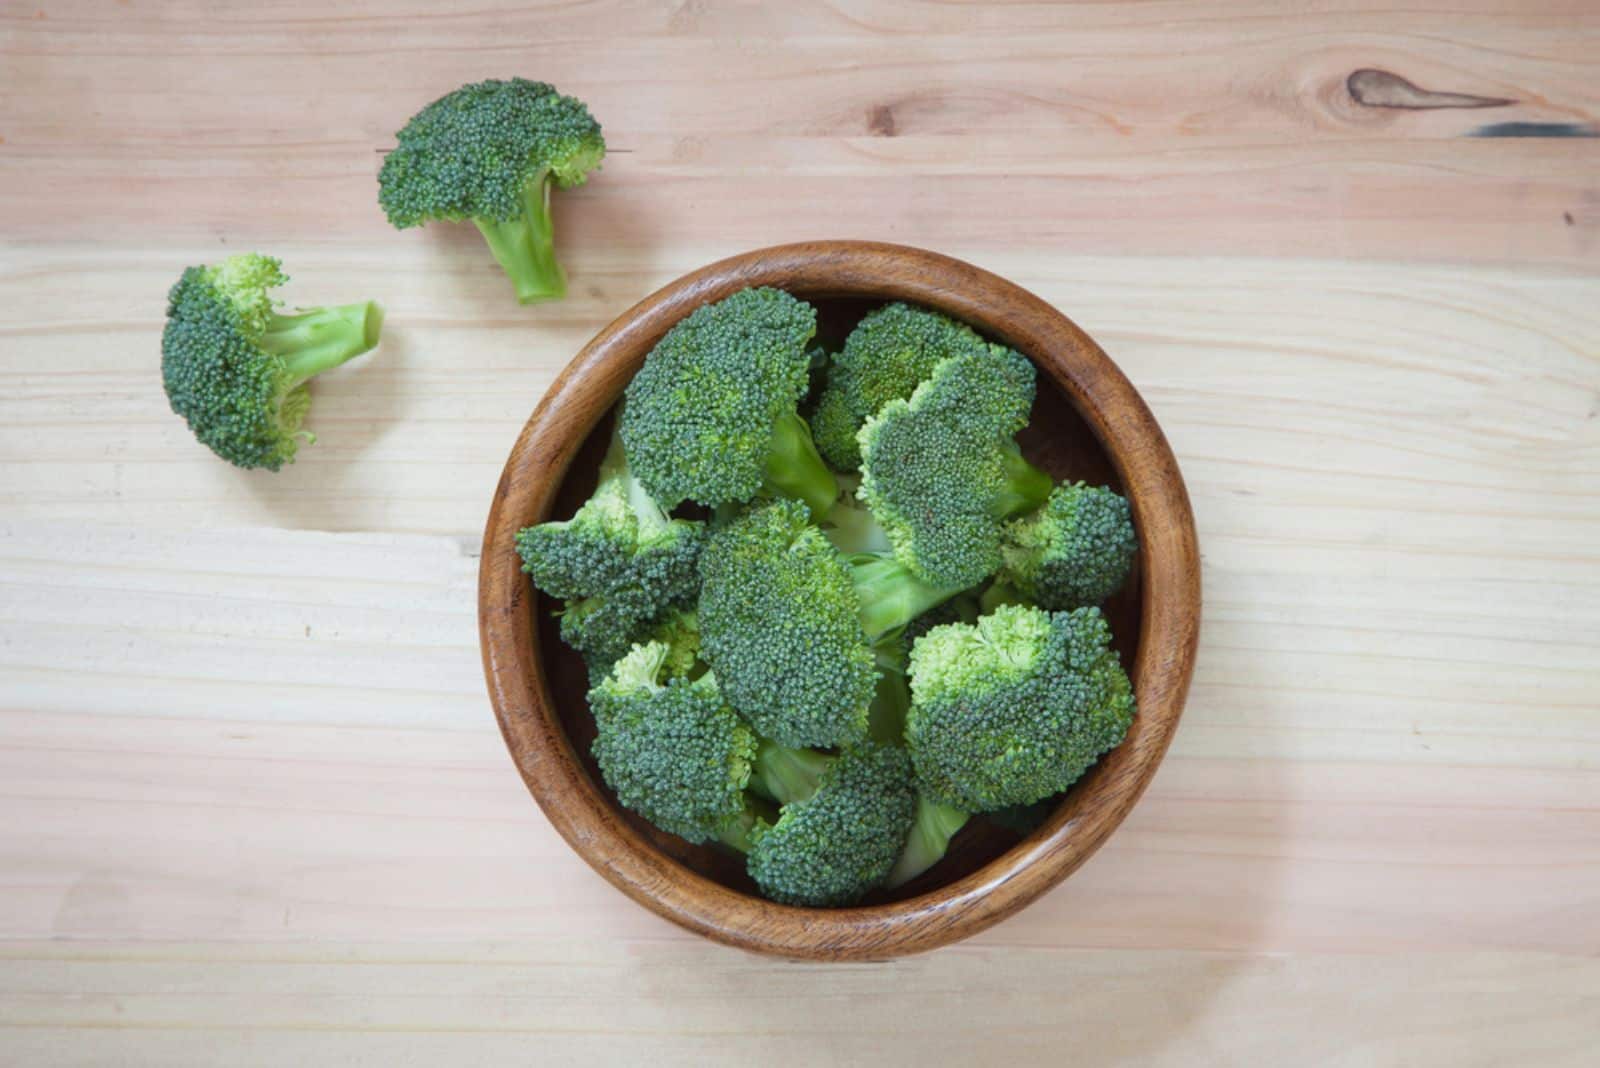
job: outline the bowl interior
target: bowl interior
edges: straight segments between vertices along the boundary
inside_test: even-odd
[[[695,846],[658,830],[618,805],[601,777],[590,752],[595,729],[585,700],[589,681],[583,660],[560,640],[553,611],[558,605],[541,594],[531,600],[549,688],[559,721],[590,780],[627,822],[664,854],[713,881],[737,892],[755,895],[755,887],[744,871],[743,858],[712,845]],[[1050,376],[1040,371],[1036,399],[1028,427],[1018,437],[1026,457],[1059,480],[1079,480],[1124,490],[1107,450]],[[945,859],[915,881],[893,891],[877,891],[863,901],[868,905],[913,897],[973,872],[1019,844],[1025,837],[984,818],[972,819],[955,838]],[[560,485],[550,515],[558,520],[568,518],[593,492],[597,469],[613,427],[608,415],[589,434]],[[1132,578],[1105,607],[1124,667],[1132,674],[1141,633],[1140,567],[1136,564]],[[796,286],[792,292],[818,306],[820,339],[834,352],[862,315],[886,301],[816,296]]]

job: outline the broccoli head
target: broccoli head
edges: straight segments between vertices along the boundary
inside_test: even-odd
[[[565,295],[566,277],[555,257],[550,202],[551,189],[580,186],[605,157],[605,143],[600,127],[580,100],[560,94],[549,84],[516,78],[468,84],[430,103],[410,119],[397,135],[397,147],[387,155],[379,175],[379,202],[392,224],[401,230],[435,220],[474,222],[512,282],[521,304]]]
[[[1007,605],[979,619],[975,625],[950,624],[934,628],[916,642],[910,654],[912,705],[905,734],[920,788],[930,799],[969,812],[984,812],[1015,805],[1027,805],[1066,789],[1105,752],[1121,742],[1135,714],[1135,698],[1110,641],[1110,630],[1098,607],[1055,613],[1031,606]]]
[[[746,501],[760,493],[801,499],[819,517],[831,508],[838,494],[837,482],[816,451],[809,428],[795,408],[807,389],[809,361],[807,344],[816,329],[816,311],[810,305],[774,288],[743,289],[719,302],[702,306],[667,332],[627,387],[621,432],[632,463],[649,491],[668,508],[688,499],[710,507]]]
[[[781,902],[809,906],[847,905],[884,881],[901,853],[911,828],[916,804],[909,763],[904,750],[868,743],[845,750],[830,761],[811,796],[784,804],[776,823],[758,822],[750,836],[747,869],[765,896]]]
[[[1111,489],[1078,483],[1058,485],[1042,508],[1005,525],[1001,578],[1027,599],[1049,610],[1069,609],[1102,602],[1120,587],[1130,571],[1138,546],[1128,501]]]
[[[800,502],[783,500],[753,510],[712,535],[701,561],[702,587],[699,609],[704,657],[725,680],[729,699],[761,733],[789,746],[833,745],[862,735],[874,684],[873,656],[860,622],[860,603],[847,565],[811,522]]]
[[[535,586],[547,594],[567,601],[561,616],[561,637],[586,657],[593,671],[603,672],[646,635],[646,629],[671,608],[692,601],[698,589],[698,560],[704,541],[704,524],[670,518],[635,479],[616,438],[602,463],[596,491],[569,520],[544,523],[521,530],[515,542],[525,570]]]
[[[232,256],[218,265],[189,267],[170,291],[162,347],[163,384],[173,411],[184,418],[197,439],[223,459],[240,467],[276,469],[293,460],[301,442],[312,443],[316,437],[302,427],[311,401],[308,380],[374,348],[382,325],[382,310],[372,301],[280,314],[269,292],[287,281],[278,259],[253,253]]]
[[[844,557],[809,520],[805,506],[796,500],[778,500],[737,517],[712,535],[701,558],[702,584],[698,612],[702,635],[702,654],[721,677],[729,700],[762,734],[792,746],[830,746],[850,742],[864,734],[877,676],[872,642],[953,593],[923,584],[891,557],[868,554]]]
[[[708,673],[692,681],[668,672],[669,647],[655,642],[635,646],[588,695],[598,731],[592,749],[605,780],[623,804],[663,830],[697,843],[719,838],[738,823],[747,806],[745,795],[757,749],[757,738],[721,698],[715,677]]]
[[[841,352],[834,357],[812,424],[820,454],[836,469],[850,471],[860,467],[861,455],[857,436],[863,424],[889,401],[909,398],[943,360],[962,354],[1004,353],[1005,349],[987,344],[969,327],[932,310],[896,302],[869,313],[850,334]]]
[[[960,590],[982,581],[1000,567],[1003,520],[1039,506],[1051,491],[1051,478],[1024,459],[1013,437],[1026,422],[1034,394],[1033,364],[1012,351],[997,353],[961,355],[942,362],[908,400],[892,400],[864,424],[859,436],[863,459],[860,495],[886,532],[897,557],[923,581]]]

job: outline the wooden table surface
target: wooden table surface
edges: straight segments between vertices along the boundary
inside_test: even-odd
[[[1293,1065],[1593,1065],[1600,1033],[1600,5],[1590,0],[1119,4],[868,2],[503,3],[3,0],[0,30],[0,1063],[22,1065],[754,1063]],[[480,674],[474,613],[476,555],[488,497],[518,427],[567,358],[608,319],[686,268],[763,244],[812,236],[893,239],[963,256],[1036,290],[1095,335],[1145,394],[1183,463],[1199,522],[1207,604],[1197,677],[1173,750],[1133,816],[1086,868],[1025,912],[964,945],[891,965],[835,967],[774,963],[707,944],[634,907],[575,858],[527,798],[494,727]],[[394,130],[421,104],[465,81],[516,74],[546,79],[590,102],[613,146],[602,174],[556,207],[571,299],[522,309],[470,226],[392,232],[376,206],[374,175]],[[166,407],[157,370],[163,294],[183,266],[250,248],[282,255],[302,303],[379,298],[390,312],[381,350],[319,383],[311,422],[323,439],[284,473],[238,472],[203,451]]]

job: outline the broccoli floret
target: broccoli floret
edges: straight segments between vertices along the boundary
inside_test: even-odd
[[[842,556],[809,520],[805,506],[793,499],[761,505],[713,533],[701,558],[700,621],[704,656],[721,678],[729,701],[761,734],[792,746],[829,746],[850,742],[864,734],[876,680],[872,642],[954,593],[924,584],[890,556]]]
[[[921,578],[938,586],[959,589],[973,586],[1000,567],[1003,520],[1041,505],[1051,489],[1051,478],[1024,459],[1013,437],[1026,422],[1034,394],[1034,367],[1020,355],[1007,351],[1000,354],[964,355],[945,360],[908,400],[892,400],[865,424],[859,436],[863,459],[860,494],[888,535],[897,557]]]
[[[1111,489],[1078,483],[1058,485],[1042,508],[1005,525],[1000,577],[1027,599],[1049,610],[1069,609],[1102,602],[1123,585],[1138,549],[1129,503]]]
[[[277,258],[251,253],[232,256],[218,265],[189,267],[170,291],[162,347],[162,381],[173,411],[184,418],[197,439],[226,461],[241,467],[275,470],[292,461],[302,440],[309,445],[317,439],[302,426],[311,401],[308,380],[372,349],[378,342],[382,321],[382,310],[371,301],[280,314],[269,292],[287,281]]]
[[[1032,803],[1068,788],[1102,754],[1122,741],[1136,711],[1131,685],[1110,643],[1111,633],[1098,607],[1053,613],[1032,606],[1002,606],[973,625],[951,624],[937,627],[917,641],[910,654],[912,701],[906,735],[920,790],[935,801],[973,813]]]
[[[551,189],[580,186],[604,158],[605,144],[600,127],[580,100],[560,94],[549,84],[517,78],[505,81],[490,80],[464,86],[423,107],[397,134],[397,147],[388,154],[379,173],[379,201],[390,222],[400,230],[436,220],[474,222],[512,282],[520,303],[559,298],[566,293],[566,277],[555,257],[550,201]]]
[[[706,674],[692,681],[682,676],[670,677],[667,664],[671,651],[665,644],[652,642],[635,646],[588,696],[598,730],[592,750],[606,781],[622,803],[658,827],[696,843],[721,837],[747,811],[745,792],[757,751],[757,737],[722,700],[714,675]]]
[[[820,453],[836,470],[851,471],[860,467],[861,454],[857,436],[864,423],[891,400],[908,399],[940,362],[957,355],[989,352],[991,347],[969,327],[931,310],[896,302],[871,312],[857,325],[830,366],[826,386],[817,407],[812,426]]]
[[[916,804],[909,763],[904,750],[867,743],[832,758],[811,796],[785,804],[776,823],[757,822],[749,840],[748,871],[764,895],[780,902],[811,906],[847,905],[883,881],[900,855],[912,824]]]
[[[567,602],[561,614],[561,637],[602,673],[647,634],[647,628],[668,610],[692,601],[698,589],[698,559],[704,543],[704,524],[670,518],[632,475],[619,441],[615,437],[601,466],[598,487],[570,520],[544,523],[521,530],[515,542],[524,567],[537,589]]]
[[[657,344],[627,388],[621,431],[632,463],[650,492],[668,508],[688,499],[710,507],[746,501],[760,493],[801,499],[820,518],[838,498],[837,482],[816,451],[809,428],[795,408],[806,390],[809,359],[806,346],[816,329],[816,309],[780,290],[745,289],[719,302],[703,306],[673,327]]]

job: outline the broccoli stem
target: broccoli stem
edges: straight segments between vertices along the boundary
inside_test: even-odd
[[[999,607],[1009,605],[1023,605],[1029,603],[1015,587],[1002,580],[995,580],[981,595],[978,602],[980,614],[987,615]]]
[[[745,806],[741,812],[730,818],[718,831],[718,841],[740,853],[748,853],[753,845],[753,833],[759,823],[770,825],[776,821],[777,813],[761,799],[746,796]]]
[[[1050,475],[1027,461],[1013,442],[1002,454],[1006,486],[995,503],[995,514],[1002,519],[1034,510],[1046,501],[1054,487],[1054,482]]]
[[[807,799],[815,793],[821,778],[833,758],[827,755],[809,750],[784,746],[763,738],[759,743],[749,785],[757,794],[781,805]]]
[[[777,495],[798,499],[807,505],[814,520],[820,520],[829,513],[840,495],[836,478],[817,452],[809,427],[797,413],[789,411],[775,425],[764,471],[764,488]]]
[[[261,349],[282,358],[289,375],[291,388],[370,350],[378,344],[383,318],[382,309],[373,301],[310,309],[287,315],[273,314],[257,343]]]
[[[879,673],[874,696],[869,709],[869,733],[873,740],[885,745],[904,747],[905,726],[910,704],[910,695],[905,676],[906,657],[904,643],[897,639],[883,642],[873,648]]]
[[[549,209],[551,183],[548,171],[542,171],[527,182],[522,189],[523,211],[519,217],[507,221],[478,217],[473,219],[495,257],[513,283],[518,300],[522,304],[562,298],[566,292],[566,276],[555,256],[552,218]]]
[[[890,554],[858,554],[849,560],[861,608],[862,626],[869,639],[875,640],[888,632],[904,626],[918,616],[960,592],[960,588],[943,588],[924,582]]]
[[[892,544],[886,532],[869,510],[854,503],[847,496],[841,498],[828,514],[824,533],[836,548],[846,555],[862,553],[887,553],[892,551]]]
[[[919,796],[914,824],[905,847],[885,883],[888,888],[898,887],[922,874],[943,858],[953,837],[969,820],[969,814],[958,809]]]

